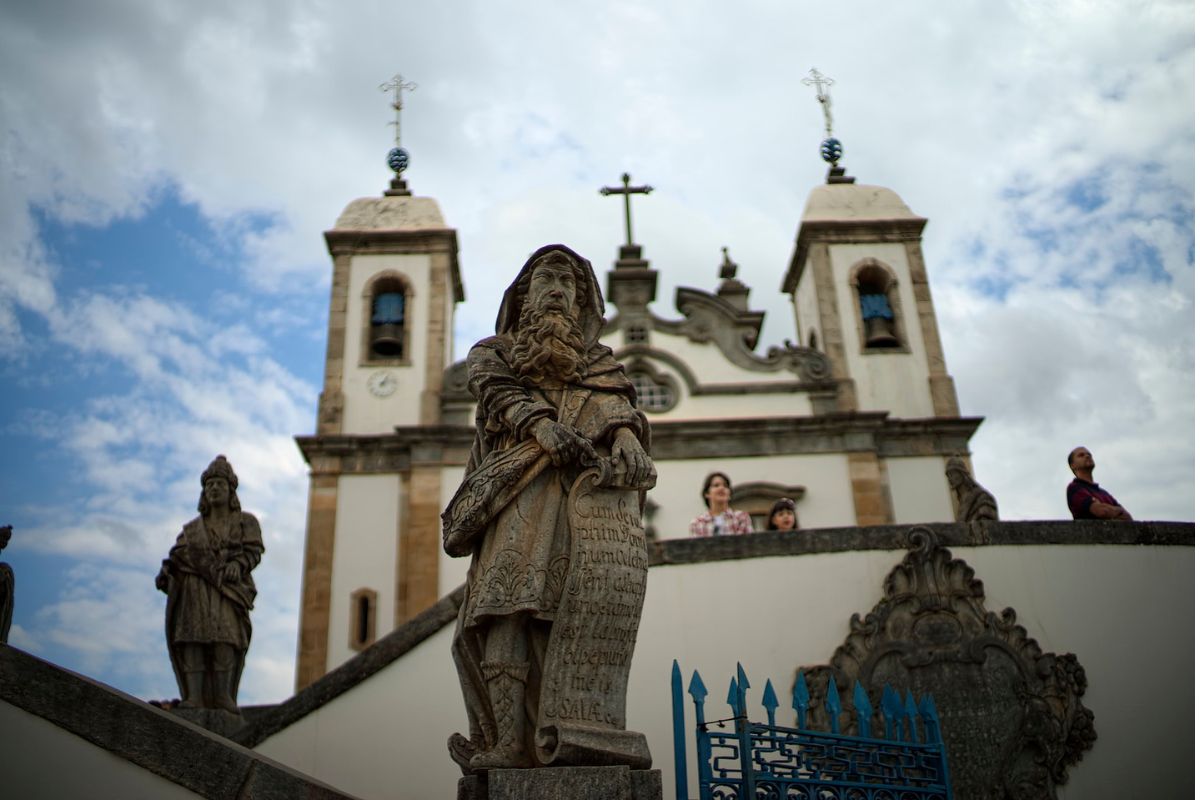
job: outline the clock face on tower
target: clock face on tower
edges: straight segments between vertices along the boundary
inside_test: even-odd
[[[391,372],[387,370],[381,370],[371,373],[367,380],[367,386],[372,395],[382,398],[391,395],[397,387],[398,381],[395,375]]]

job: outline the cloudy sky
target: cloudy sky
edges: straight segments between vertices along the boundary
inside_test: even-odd
[[[330,264],[321,236],[348,202],[386,187],[391,111],[379,85],[398,72],[419,85],[405,100],[403,135],[415,193],[435,197],[459,238],[468,301],[457,311],[457,353],[488,332],[500,291],[529,252],[548,241],[566,241],[605,270],[623,236],[620,201],[597,194],[627,170],[656,191],[635,201],[635,234],[660,274],[659,314],[672,318],[674,286],[716,287],[721,246],[728,246],[756,307],[768,312],[762,347],[795,337],[781,284],[809,189],[823,180],[821,111],[804,79],[812,66],[831,76],[835,133],[845,145],[844,166],[863,183],[892,187],[928,224],[923,242],[944,344],[964,414],[987,417],[973,443],[976,476],[996,494],[1004,518],[1063,518],[1067,450],[1086,443],[1097,456],[1097,476],[1139,519],[1194,519],[1194,6],[1185,2],[960,0],[956,2],[621,2],[72,2],[4,0],[0,9],[0,519],[16,528],[5,557],[18,575],[12,644],[146,698],[176,697],[153,577],[182,523],[195,514],[200,472],[217,452],[227,454],[241,477],[243,506],[259,515],[267,543],[242,702],[274,702],[291,695],[307,479],[293,436],[313,432],[324,350]]]

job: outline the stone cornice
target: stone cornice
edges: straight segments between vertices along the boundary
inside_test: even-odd
[[[853,452],[874,452],[885,457],[936,455],[961,455],[969,452],[968,442],[983,418],[934,418],[919,420],[896,420],[888,418],[886,411],[797,417],[665,421],[652,423],[652,457],[663,460],[711,457],[735,457]]]
[[[670,460],[724,456],[736,457],[854,452],[873,452],[882,457],[967,455],[969,440],[983,420],[979,417],[908,419],[893,419],[885,412],[855,412],[793,417],[652,421],[652,456],[657,459]],[[471,425],[400,426],[392,434],[295,436],[295,440],[314,474],[369,474],[407,471],[414,464],[464,465],[476,432]]]
[[[814,243],[839,244],[920,241],[922,232],[927,220],[923,218],[868,221],[840,220],[815,220],[802,222],[797,235],[796,248],[781,287],[782,293],[791,294],[797,286],[804,269],[810,245]]]
[[[329,473],[381,473],[398,472],[410,469],[413,463],[459,465],[464,463],[474,439],[474,427],[465,425],[398,426],[392,434],[356,435],[320,435],[295,437],[297,444],[314,474]]]
[[[334,257],[348,254],[437,253],[448,253],[455,301],[462,302],[465,298],[458,259],[458,246],[456,230],[447,228],[442,230],[399,231],[395,230],[329,230],[324,234],[329,252]]]
[[[754,558],[878,550],[906,551],[910,525],[882,525],[877,526],[765,532],[739,536],[663,539],[649,542],[651,566],[713,562]],[[1083,545],[1142,545],[1194,547],[1194,523],[1157,521],[1133,522],[1053,520],[1049,521],[994,521],[963,523],[927,523],[922,526],[933,531],[938,544],[948,547]]]

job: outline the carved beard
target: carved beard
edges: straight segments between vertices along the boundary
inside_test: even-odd
[[[518,375],[528,384],[539,384],[549,379],[569,383],[578,382],[583,376],[585,364],[585,347],[581,328],[577,318],[564,316],[559,310],[547,310],[526,302],[521,312],[512,353],[513,361]]]

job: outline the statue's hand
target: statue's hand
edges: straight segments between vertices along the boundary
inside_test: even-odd
[[[165,593],[168,592],[169,582],[168,562],[164,561],[158,574],[155,579],[155,587],[160,591]]]
[[[547,452],[555,466],[575,462],[596,462],[598,457],[590,442],[570,428],[548,418],[543,418],[534,424],[532,431],[534,437],[542,448]]]
[[[615,462],[624,462],[626,470],[626,481],[630,487],[641,489],[653,488],[656,484],[657,474],[652,461],[634,434],[627,428],[619,428],[614,436],[612,451]]]
[[[222,573],[222,577],[224,581],[233,583],[240,580],[241,572],[240,566],[235,562],[226,563]]]

